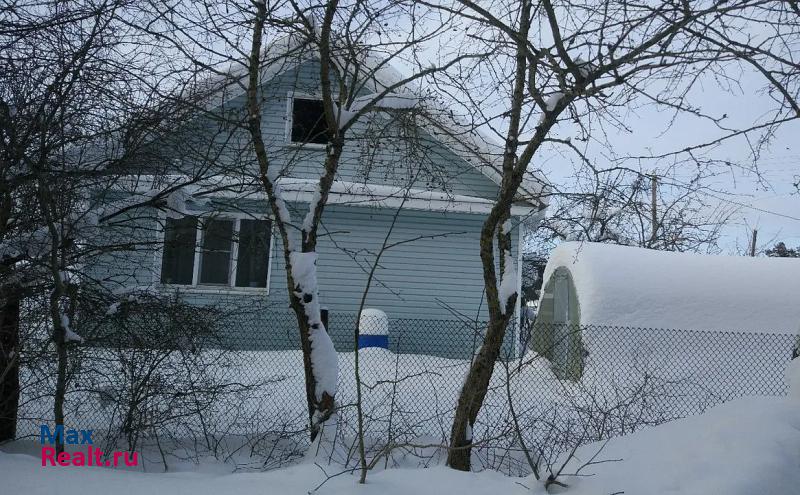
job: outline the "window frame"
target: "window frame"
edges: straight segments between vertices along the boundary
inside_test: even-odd
[[[169,284],[161,281],[161,273],[163,257],[166,221],[167,215],[161,211],[159,215],[159,225],[157,231],[157,240],[158,246],[155,253],[154,283],[157,287],[176,289],[189,292],[206,293],[247,294],[257,294],[268,295],[270,290],[274,253],[274,223],[272,217],[268,215],[257,215],[240,212],[211,212],[187,211],[186,216],[196,216],[198,220],[195,237],[192,280],[191,284]],[[241,226],[241,221],[246,219],[253,220],[270,220],[269,243],[266,283],[266,287],[239,287],[235,285],[238,263],[239,242],[238,238]],[[229,267],[230,272],[228,284],[224,285],[200,284],[200,264],[202,260],[202,243],[204,230],[201,226],[204,219],[210,218],[233,221],[233,234]]]
[[[287,99],[285,136],[285,142],[287,146],[298,148],[318,150],[324,150],[328,147],[326,143],[310,143],[296,142],[292,141],[293,114],[294,102],[294,98],[302,99],[317,100],[322,101],[322,97],[317,94],[308,93],[296,91],[287,91]]]

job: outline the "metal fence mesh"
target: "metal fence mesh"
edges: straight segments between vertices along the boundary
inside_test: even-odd
[[[196,458],[209,454],[244,467],[273,468],[294,461],[309,446],[302,360],[293,313],[274,311],[247,318],[238,311],[233,329],[229,315],[195,313],[190,317],[143,308],[137,312],[111,316],[87,332],[85,344],[71,346],[66,415],[67,426],[93,429],[105,444],[139,450],[162,463],[173,457]],[[718,403],[746,395],[780,395],[787,392],[782,373],[791,356],[796,337],[789,334],[721,332],[591,326],[584,327],[532,325],[519,332],[510,328],[482,410],[473,431],[475,464],[517,474],[528,472],[522,453],[527,449],[549,459],[573,447],[701,412]],[[448,438],[455,404],[471,359],[482,342],[483,322],[389,319],[388,348],[370,347],[359,350],[366,444],[371,456],[384,455],[383,463],[438,462]],[[44,325],[29,319],[24,327],[24,356],[21,362],[21,392],[18,438],[38,438],[40,424],[51,423],[55,370],[53,350]],[[344,445],[352,446],[356,433],[354,342],[357,320],[355,314],[331,314],[329,324],[339,355],[339,434]],[[344,464],[357,462],[352,447]]]

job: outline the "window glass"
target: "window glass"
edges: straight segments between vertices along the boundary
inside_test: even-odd
[[[242,219],[240,223],[236,281],[236,287],[266,287],[270,242],[271,222],[267,220]]]
[[[230,271],[231,251],[233,232],[233,221],[229,219],[206,219],[203,228],[200,271],[199,284],[218,285],[230,285]]]
[[[325,118],[323,105],[321,100],[302,98],[294,98],[292,108],[292,118],[291,141],[297,143],[313,143],[324,144],[328,142],[327,124]]]
[[[191,284],[193,276],[196,233],[197,218],[193,216],[186,216],[179,219],[167,218],[165,223],[164,244],[161,272],[161,282],[169,284]]]

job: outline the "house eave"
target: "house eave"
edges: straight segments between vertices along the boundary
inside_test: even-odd
[[[380,207],[387,208],[488,215],[494,205],[494,201],[486,198],[390,185],[341,181],[334,181],[327,200],[327,204],[360,207]],[[214,176],[192,184],[191,196],[197,199],[254,200],[265,200],[266,196],[258,181],[236,179],[226,176]],[[318,180],[283,177],[275,180],[283,199],[288,202],[307,203],[312,200],[318,186]],[[168,177],[152,177],[135,176],[127,183],[123,180],[118,182],[117,189],[132,194],[146,194],[154,189],[153,183],[176,183],[187,182],[187,177],[180,176]],[[515,203],[511,209],[511,216],[529,218],[539,215],[542,210],[540,206],[523,203]]]
[[[494,201],[484,198],[396,186],[336,181],[332,186],[328,198],[328,204],[332,204],[365,207],[404,208],[402,209],[476,214],[488,214],[494,205]],[[319,184],[317,180],[283,178],[278,180],[285,201],[304,202],[310,201]],[[512,216],[526,217],[536,213],[540,208],[532,205],[513,205],[511,211]]]

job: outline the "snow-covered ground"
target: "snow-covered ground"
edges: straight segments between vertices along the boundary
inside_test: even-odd
[[[623,491],[627,494],[675,494],[788,495],[798,492],[800,485],[800,403],[784,398],[747,398],[733,401],[716,407],[702,415],[680,420],[611,440],[595,460],[613,460],[584,468],[580,474],[595,474],[590,478],[574,478],[575,494],[602,494]],[[599,449],[597,444],[581,450],[580,461],[572,462],[571,471],[576,470],[581,461],[585,462]]]
[[[508,397],[513,397],[514,409],[528,447],[542,448],[552,458],[565,449],[699,412],[726,399],[748,394],[779,395],[785,392],[781,376],[793,338],[782,339],[771,346],[749,334],[705,334],[696,332],[652,331],[625,334],[598,331],[584,338],[591,351],[580,383],[556,380],[547,361],[532,352],[506,366],[499,362],[473,436],[482,446],[475,450],[475,466],[516,474],[529,471],[513,430]],[[205,384],[215,381],[255,384],[251,391],[215,401],[203,413],[203,425],[198,415],[179,415],[159,426],[159,446],[184,458],[208,453],[190,453],[194,449],[214,450],[217,456],[241,467],[278,467],[295,461],[305,448],[307,420],[303,395],[302,357],[300,351],[240,351],[213,357],[214,351],[204,351],[204,361],[213,363],[197,381]],[[361,367],[368,448],[380,449],[386,441],[434,444],[446,442],[454,405],[470,361],[412,354],[397,354],[374,348],[361,350]],[[75,382],[67,400],[67,426],[93,428],[107,450],[111,450],[103,432],[110,427],[118,432],[127,411],[118,405],[124,402],[124,373],[114,370],[114,360],[93,358],[106,367],[93,366]],[[349,443],[355,438],[353,353],[339,353],[339,396],[342,440]],[[50,422],[51,398],[25,392],[19,433],[36,436],[40,424]],[[137,446],[146,459],[161,464],[161,452],[145,448],[154,438],[148,431]],[[150,409],[163,416],[179,412],[187,403],[166,400]],[[407,456],[393,457],[390,465],[406,465]],[[116,434],[116,448],[124,447],[125,439]],[[416,464],[438,463],[438,455]],[[207,436],[213,437],[213,447],[208,447]]]
[[[800,401],[797,397],[777,398],[741,398],[716,407],[702,415],[680,420],[581,448],[564,470],[561,480],[570,486],[565,489],[557,487],[550,492],[576,495],[603,495],[615,493],[630,495],[793,495],[800,486]],[[152,494],[157,493],[204,495],[236,494],[240,495],[272,493],[289,495],[313,492],[328,476],[340,473],[335,467],[306,464],[260,473],[221,474],[212,472],[214,466],[200,465],[195,472],[145,473],[91,467],[41,467],[39,459],[31,455],[0,453],[0,478],[3,482],[3,493],[79,495],[98,493]],[[459,473],[437,465],[429,469],[391,469],[370,473],[366,487],[357,487],[356,477],[347,473],[331,477],[315,493],[337,495],[357,493],[364,495],[390,495],[459,493],[464,495],[544,493],[542,485],[531,478],[506,477],[496,472]]]

